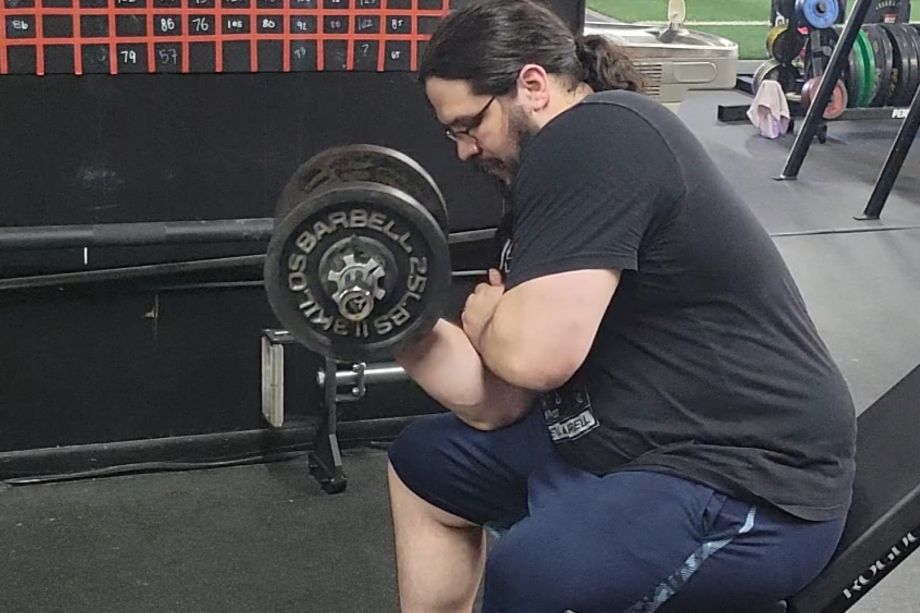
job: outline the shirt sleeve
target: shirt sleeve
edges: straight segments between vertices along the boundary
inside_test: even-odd
[[[506,283],[509,288],[537,277],[582,269],[638,270],[640,249],[652,229],[670,217],[685,192],[682,170],[663,135],[642,115],[622,104],[600,103],[581,103],[557,117],[541,130],[525,150],[512,190],[514,224],[510,271]]]

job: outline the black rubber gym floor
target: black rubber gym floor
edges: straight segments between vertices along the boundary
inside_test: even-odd
[[[385,454],[381,449],[355,448],[344,454],[349,486],[344,495],[327,496],[307,474],[305,460],[188,472],[152,474],[0,489],[0,611],[89,613],[118,612],[259,612],[379,612],[396,610],[395,577],[385,482]],[[748,104],[751,98],[731,92],[698,93],[687,98],[678,111],[746,197],[777,242],[802,290],[814,318],[850,384],[860,412],[920,363],[920,150],[912,151],[879,222],[863,222],[852,219],[863,209],[896,132],[899,122],[839,122],[831,125],[828,144],[814,144],[796,182],[775,182],[792,142],[791,135],[773,142],[759,137],[749,124],[723,125],[716,121],[716,104]],[[920,555],[912,556],[851,610],[858,613],[920,613]],[[839,232],[854,229],[872,229],[860,233]]]

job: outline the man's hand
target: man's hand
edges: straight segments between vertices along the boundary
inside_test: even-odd
[[[493,317],[499,302],[505,290],[500,273],[497,269],[489,269],[489,283],[481,283],[477,285],[474,291],[467,299],[464,310],[461,316],[462,327],[477,352],[481,353],[481,338],[487,326]]]

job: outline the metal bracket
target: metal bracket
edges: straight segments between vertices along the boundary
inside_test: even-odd
[[[345,491],[347,484],[347,478],[344,471],[337,435],[337,425],[338,421],[337,408],[337,393],[334,385],[326,385],[324,389],[324,401],[326,412],[326,416],[317,432],[312,451],[308,455],[310,473],[327,493],[334,494]],[[327,357],[325,361],[325,372],[331,381],[335,381],[336,361]]]
[[[364,363],[354,363],[347,369],[339,370],[335,359],[326,358],[324,367],[317,372],[316,383],[323,391],[323,404],[324,414],[314,439],[312,450],[308,455],[308,465],[310,473],[327,493],[333,494],[343,492],[347,486],[337,433],[339,403],[358,401],[366,395],[367,383],[401,381],[409,379],[404,370],[397,363],[385,363],[368,365]],[[294,336],[285,330],[265,329],[261,338],[262,360],[262,415],[274,427],[281,427],[284,422],[284,345],[297,342]],[[339,392],[342,386],[350,387],[346,392]]]
[[[366,395],[367,383],[373,381],[380,382],[404,380],[408,378],[403,369],[395,363],[380,364],[369,366],[364,363],[355,363],[347,370],[338,371],[335,359],[326,358],[325,367],[317,373],[317,384],[324,389],[324,402],[326,410],[326,418],[317,433],[312,452],[309,457],[311,474],[321,485],[327,493],[340,493],[346,489],[347,479],[344,470],[337,436],[338,408],[339,403],[358,401]],[[344,385],[350,386],[350,391],[341,394],[338,389]]]

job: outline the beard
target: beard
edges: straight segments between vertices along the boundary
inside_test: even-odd
[[[531,124],[526,114],[520,106],[515,106],[510,109],[508,124],[508,137],[511,143],[511,153],[503,158],[479,159],[478,164],[480,169],[490,175],[499,179],[505,187],[510,186],[518,170],[521,153],[525,150],[537,132],[537,128]]]

